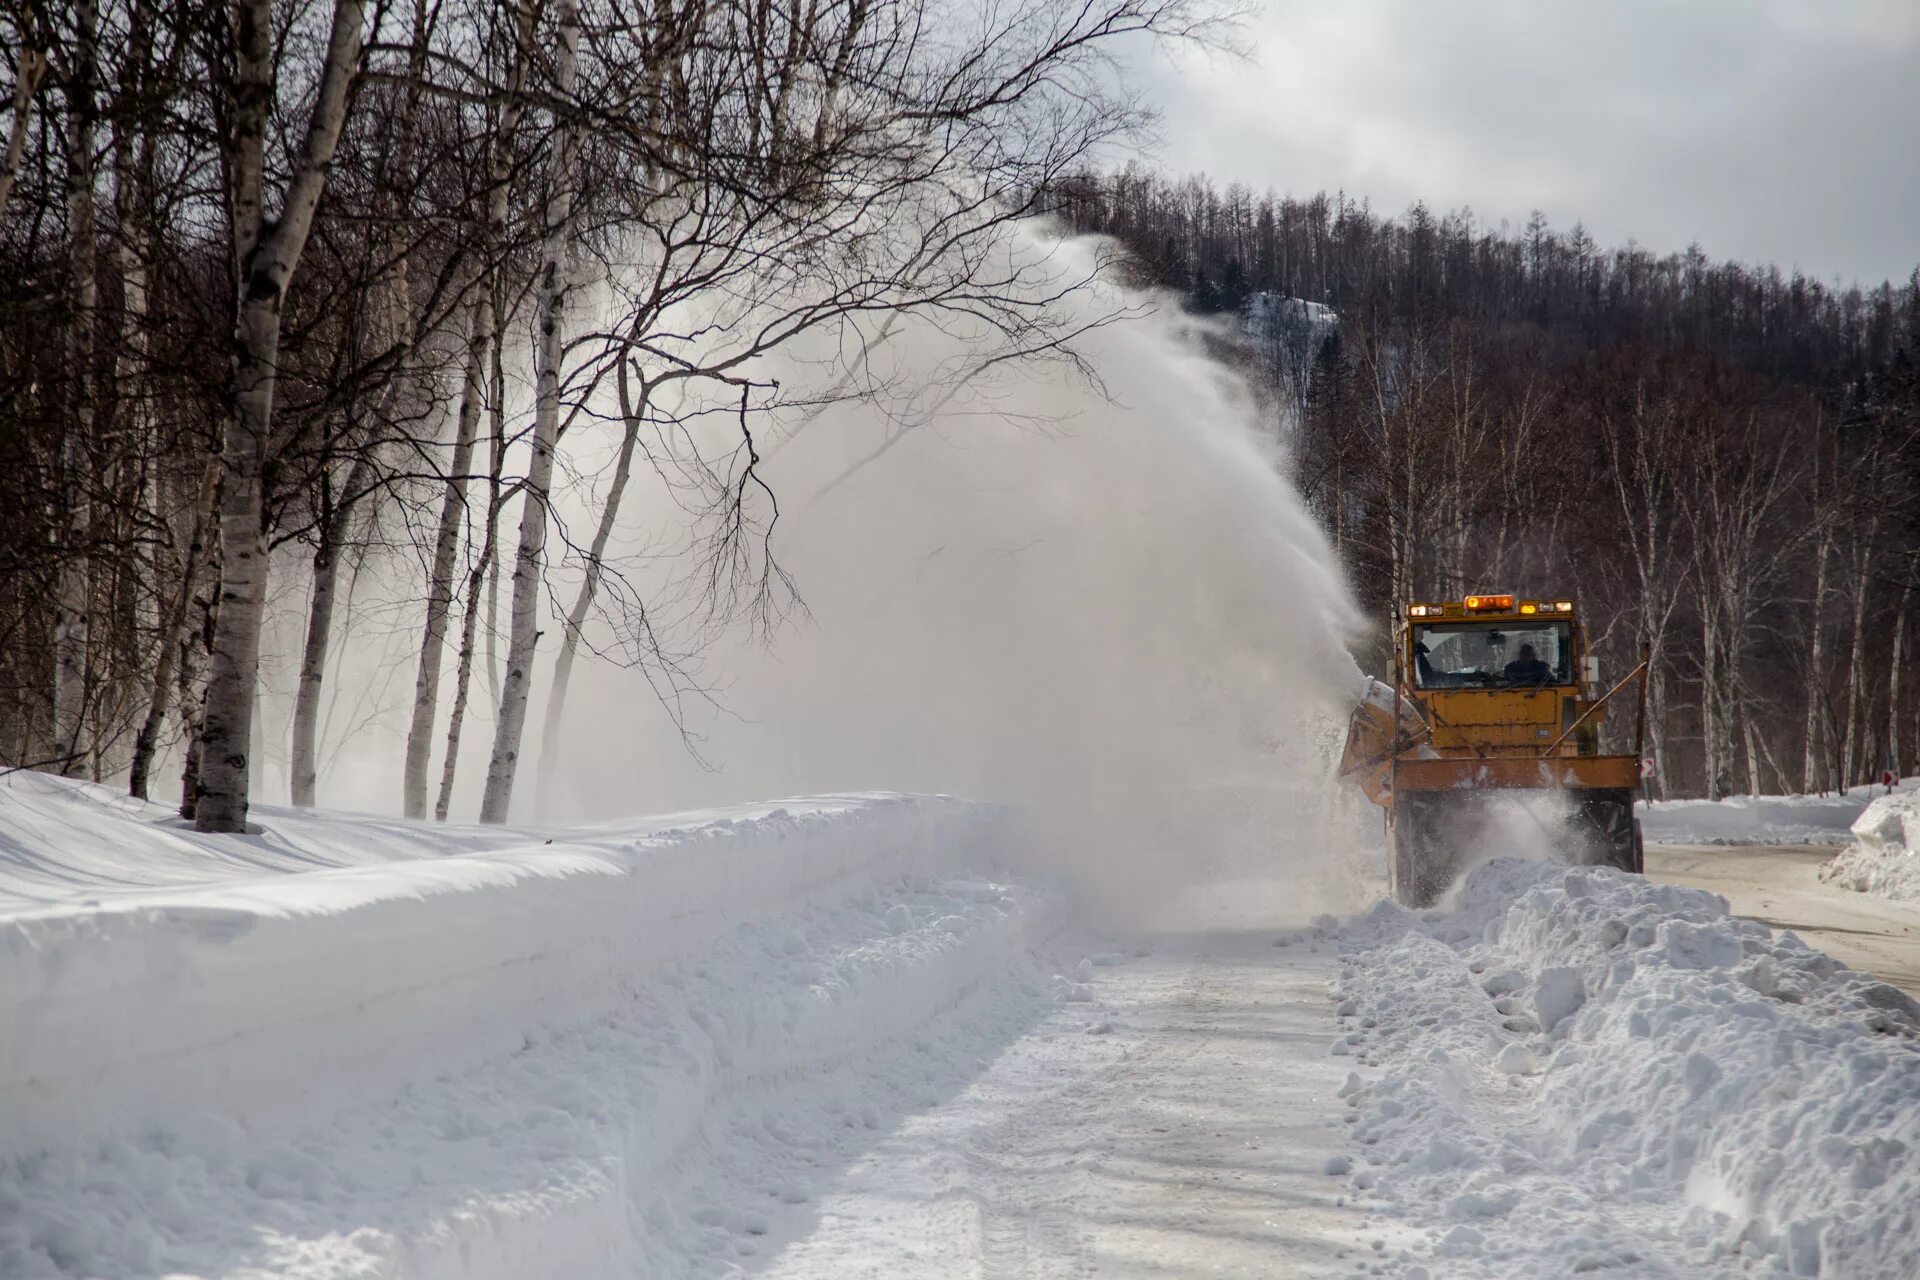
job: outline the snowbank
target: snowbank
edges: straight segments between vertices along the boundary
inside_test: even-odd
[[[825,796],[622,820],[589,827],[508,827],[414,822],[372,815],[254,805],[250,819],[259,832],[242,837],[200,834],[179,819],[173,806],[133,800],[118,789],[36,773],[0,773],[0,920],[37,908],[102,905],[154,890],[254,881],[278,875],[416,861],[424,858],[602,839],[668,838],[700,828],[765,818],[777,808],[800,818],[849,812],[879,797],[861,795]]]
[[[1875,796],[1886,794],[1882,787],[1856,787],[1845,793],[1826,796],[1739,796],[1717,801],[1695,799],[1657,802],[1640,808],[1644,836],[1649,842],[1683,844],[1841,844],[1847,842],[1849,830]],[[1920,779],[1908,779],[1901,785],[1904,793],[1920,794]]]
[[[670,964],[700,955],[744,924],[996,863],[1008,836],[998,811],[945,797],[846,796],[565,831],[486,831],[484,852],[452,854],[459,832],[338,815],[262,815],[271,835],[221,839],[168,830],[153,808],[103,802],[99,788],[16,776],[0,795],[0,829],[13,885],[41,886],[0,902],[0,1152],[15,1179],[131,1141],[169,1143],[182,1131],[241,1133],[257,1144],[325,1109],[461,1073],[524,1050],[541,1029],[582,1027],[628,1005],[637,986]],[[79,887],[63,894],[45,887],[62,874]],[[918,920],[909,901],[887,927]],[[0,1194],[0,1233],[9,1208]]]
[[[979,1058],[1049,1000],[1027,949],[1048,919],[1048,899],[1011,885],[947,877],[872,890],[843,905],[795,912],[733,930],[700,957],[671,964],[595,1018],[575,1025],[517,1027],[512,1051],[354,1105],[323,1108],[304,1098],[264,1131],[215,1112],[172,1116],[72,1158],[9,1161],[0,1188],[0,1275],[23,1280],[93,1276],[431,1277],[437,1280],[523,1280],[714,1271],[805,1227],[809,1176],[860,1151],[898,1118],[975,1071]]]
[[[1873,800],[1851,827],[1854,842],[1821,870],[1822,879],[1851,889],[1909,901],[1920,901],[1920,790],[1905,790]]]
[[[1758,924],[1730,917],[1718,896],[1599,870],[1500,860],[1473,871],[1448,909],[1416,916],[1388,904],[1344,929],[1338,1012],[1352,1029],[1338,1049],[1384,1069],[1347,1082],[1363,1159],[1354,1184],[1429,1229],[1434,1243],[1426,1274],[1492,1280],[1589,1271],[1654,1276],[1777,1274],[1904,1278],[1920,1250],[1920,1168],[1907,1156],[1920,1145],[1920,1006],[1898,991]]]
[[[0,827],[12,897],[0,901],[0,1275],[23,1280],[81,1276],[502,1277],[674,1274],[753,1254],[768,1233],[805,1214],[802,1171],[843,1156],[974,1069],[979,1058],[1050,999],[1031,949],[1055,924],[1049,894],[960,872],[1006,853],[1007,825],[999,811],[943,797],[839,796],[551,833],[439,828],[338,815],[263,812],[267,834],[235,840],[175,831],[158,808],[129,804],[84,784],[16,777],[0,790]],[[483,851],[454,853],[471,835]]]

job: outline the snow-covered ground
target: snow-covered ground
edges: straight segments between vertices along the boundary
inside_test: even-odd
[[[1601,870],[1502,859],[1475,869],[1448,908],[1415,915],[1386,904],[1343,929],[1337,1012],[1350,1031],[1340,1047],[1363,1065],[1341,1091],[1354,1109],[1355,1192],[1427,1234],[1394,1275],[1492,1280],[1591,1273],[1653,1277],[1780,1275],[1867,1278],[1910,1276],[1920,1249],[1920,1168],[1907,1155],[1920,1145],[1920,1007],[1900,992],[1761,925],[1729,916],[1718,896]]]
[[[1904,789],[1872,801],[1851,826],[1852,842],[1822,872],[1822,879],[1850,889],[1910,902],[1920,902],[1920,789]]]
[[[1681,844],[1845,844],[1852,826],[1873,798],[1887,794],[1884,786],[1862,787],[1826,796],[1737,796],[1718,801],[1696,799],[1665,801],[1640,807],[1644,836],[1650,842]],[[1920,792],[1920,777],[1903,781],[1901,791]]]
[[[471,833],[482,852],[455,853],[469,834],[339,815],[260,812],[264,835],[231,842],[179,832],[159,807],[131,805],[88,785],[14,774],[0,796],[8,897],[0,903],[0,1276],[200,1275],[531,1277],[671,1273],[747,1253],[792,1188],[782,1171],[887,1128],[898,1109],[921,1102],[1052,995],[1029,952],[1057,919],[1052,895],[991,877],[1008,830],[995,810],[939,797],[835,797],[578,830]]]
[[[16,774],[0,793],[0,1277],[350,1278],[881,1277],[1263,1274],[1500,1280],[1564,1275],[1904,1277],[1920,1243],[1920,1007],[1891,987],[1728,912],[1718,896],[1617,874],[1501,859],[1480,866],[1445,907],[1417,914],[1384,905],[1339,925],[1296,868],[1268,867],[1174,896],[1154,932],[1115,942],[1071,923],[1064,891],[1007,867],[1028,861],[1005,812],[945,797],[838,796],[582,828],[468,830],[262,809],[260,836],[214,839],[89,785]]]

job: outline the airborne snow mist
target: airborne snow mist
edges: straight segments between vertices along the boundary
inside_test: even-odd
[[[1133,872],[1150,866],[1187,878],[1205,861],[1249,855],[1264,861],[1295,839],[1312,848],[1311,819],[1325,800],[1329,732],[1344,724],[1353,668],[1342,644],[1356,620],[1330,549],[1291,489],[1241,380],[1202,350],[1202,331],[1168,301],[1141,316],[1094,329],[1075,342],[1098,385],[1058,362],[1005,366],[956,388],[949,375],[966,364],[968,335],[918,322],[893,329],[867,362],[873,382],[906,391],[789,424],[764,473],[783,503],[776,553],[795,578],[809,612],[765,647],[737,639],[706,659],[724,710],[693,707],[688,723],[712,772],[688,757],[637,675],[596,668],[569,699],[559,812],[582,816],[827,790],[890,788],[1018,800],[1045,815],[1045,844],[1109,884],[1163,885]],[[1026,243],[1041,280],[1091,262],[1087,243]],[[1088,321],[1140,300],[1104,284],[1073,303]]]
[[[1171,886],[1244,871],[1265,877],[1281,858],[1304,878],[1326,878],[1328,825],[1345,826],[1352,800],[1327,785],[1355,671],[1343,643],[1359,624],[1329,545],[1293,491],[1244,381],[1205,350],[1208,328],[1166,299],[1135,294],[1103,280],[1064,302],[1080,364],[1058,359],[978,366],[994,346],[980,328],[949,316],[867,325],[868,357],[851,362],[845,333],[793,345],[784,360],[752,371],[787,388],[821,387],[854,371],[874,397],[756,421],[763,475],[781,504],[772,545],[805,604],[766,639],[735,630],[701,652],[690,674],[711,694],[681,702],[690,751],[644,672],[585,658],[574,674],[551,790],[537,803],[532,759],[515,810],[543,821],[594,819],[823,791],[915,790],[1017,802],[1039,818],[1036,846],[1110,892],[1151,901]],[[671,628],[669,582],[684,579],[690,520],[669,486],[649,475],[628,492],[613,547],[628,585]],[[398,713],[332,749],[333,771],[321,785],[326,803],[391,811],[397,805]],[[1092,270],[1099,246],[1027,228],[1010,245],[1023,286],[1044,297]],[[492,723],[480,675],[453,816],[470,815]],[[689,429],[714,454],[737,445],[738,419],[717,406]],[[539,726],[562,623],[548,611],[530,725]],[[590,476],[609,446],[587,426],[562,443]],[[592,519],[563,491],[556,514],[576,545]],[[347,645],[341,682],[359,684],[378,663]],[[577,562],[555,567],[553,599],[570,599]],[[605,617],[589,624],[589,643],[618,648]]]

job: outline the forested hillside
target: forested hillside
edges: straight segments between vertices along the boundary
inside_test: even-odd
[[[1711,261],[1697,244],[1679,252],[1597,245],[1581,226],[1559,231],[1536,214],[1523,229],[1485,227],[1467,210],[1439,216],[1421,204],[1390,218],[1342,195],[1287,198],[1130,168],[1059,183],[1051,204],[1071,226],[1116,237],[1148,280],[1178,291],[1192,310],[1242,316],[1242,358],[1255,370],[1295,475],[1371,610],[1478,589],[1580,595],[1611,672],[1628,671],[1643,640],[1652,646],[1651,747],[1668,794],[1817,790],[1874,779],[1890,760],[1911,773],[1920,749],[1920,637],[1920,270],[1901,283],[1838,288],[1781,268]]]

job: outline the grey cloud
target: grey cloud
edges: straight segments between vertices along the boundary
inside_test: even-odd
[[[1391,213],[1419,197],[1440,208],[1470,206],[1487,222],[1520,222],[1536,207],[1563,228],[1580,218],[1603,244],[1636,240],[1662,253],[1697,240],[1714,256],[1781,263],[1824,278],[1903,279],[1920,260],[1920,4],[1912,0],[1638,3],[1508,0],[1480,4],[1320,1],[1264,8],[1249,25],[1256,61],[1242,64],[1194,55],[1142,59],[1136,70],[1165,115],[1160,163],[1294,192],[1342,188]]]

